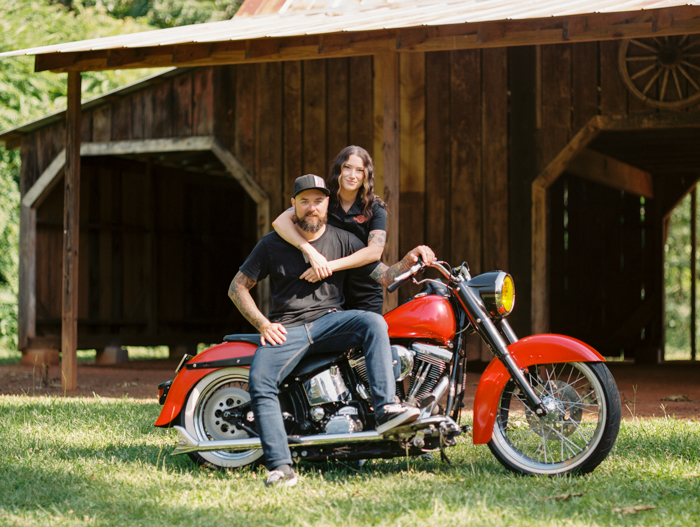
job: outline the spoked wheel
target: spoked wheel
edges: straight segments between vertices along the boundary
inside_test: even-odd
[[[613,446],[619,430],[621,415],[621,405],[616,385],[607,367],[601,363],[563,363],[532,366],[526,376],[549,412],[541,419],[527,406],[525,396],[511,379],[505,386],[501,395],[492,437],[488,447],[505,467],[514,472],[525,474],[544,474],[587,473],[593,471],[605,458]]]
[[[250,401],[250,395],[248,389],[249,370],[242,368],[228,368],[208,375],[197,383],[188,397],[181,421],[186,430],[199,441],[233,439],[239,439],[251,437],[246,431],[229,420],[223,419],[225,411],[234,411],[238,407]],[[214,468],[236,468],[253,464],[264,455],[261,449],[240,451],[210,451],[190,454],[190,457],[198,463]]]

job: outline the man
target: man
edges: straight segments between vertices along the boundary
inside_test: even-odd
[[[261,345],[255,353],[250,372],[250,389],[253,410],[268,469],[267,486],[276,485],[293,486],[296,482],[285,429],[277,396],[279,385],[305,355],[317,352],[341,351],[360,346],[364,349],[378,432],[382,432],[418,418],[419,411],[395,403],[395,384],[386,322],[379,314],[365,311],[342,311],[343,297],[342,288],[344,273],[338,272],[319,282],[311,283],[299,277],[309,268],[301,252],[286,242],[273,231],[262,238],[234,278],[229,289],[229,296],[248,321],[261,333]],[[330,261],[351,254],[364,246],[354,235],[326,224],[329,191],[321,177],[307,174],[296,179],[291,200],[300,234]],[[395,277],[406,271],[421,257],[428,263],[436,258],[428,247],[418,246],[396,265],[389,267],[379,262],[366,266],[365,271],[378,282],[386,286],[392,283]],[[258,281],[270,275],[272,306],[268,319],[259,311],[249,291]]]

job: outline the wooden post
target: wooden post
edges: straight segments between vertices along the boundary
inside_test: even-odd
[[[22,263],[19,267],[18,323],[18,348],[24,352],[28,350],[30,340],[36,336],[36,209],[20,205],[20,239],[19,243],[20,257]]]
[[[374,83],[375,91],[379,88],[382,94],[381,103],[381,108],[374,108],[375,117],[381,114],[382,127],[375,127],[375,145],[382,144],[381,151],[374,150],[374,159],[381,157],[382,163],[382,179],[377,178],[376,183],[382,182],[382,186],[377,185],[376,192],[384,199],[390,211],[387,228],[387,242],[382,259],[390,265],[396,263],[399,258],[399,190],[400,159],[399,152],[399,58],[397,52],[378,53],[374,57]],[[398,294],[387,295],[385,291],[384,310],[388,311],[398,306]],[[377,137],[376,133],[381,133],[381,137]]]
[[[66,125],[66,152],[64,212],[63,261],[63,281],[62,338],[61,342],[62,360],[62,390],[67,391],[77,390],[77,341],[79,244],[80,173],[81,107],[81,73],[70,71],[68,75]]]
[[[691,192],[691,315],[690,328],[691,360],[696,361],[696,326],[697,314],[696,310],[697,288],[697,185]]]

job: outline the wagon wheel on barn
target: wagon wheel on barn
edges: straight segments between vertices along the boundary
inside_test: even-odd
[[[623,41],[619,50],[618,62],[620,73],[627,88],[638,98],[653,107],[670,110],[678,110],[700,102],[700,35],[679,35],[674,36],[632,39]]]

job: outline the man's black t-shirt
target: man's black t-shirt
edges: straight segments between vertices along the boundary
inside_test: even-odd
[[[344,301],[343,291],[344,271],[334,273],[326,279],[314,283],[298,278],[310,267],[303,253],[282,239],[274,230],[263,237],[240,268],[241,272],[254,281],[258,282],[269,275],[272,303],[269,320],[291,327],[301,325],[314,320],[334,309],[342,309]],[[329,261],[347,256],[364,247],[361,241],[351,233],[328,225],[321,237],[310,244]],[[370,280],[369,275],[379,263],[378,262],[362,267],[360,273],[366,280]]]
[[[368,246],[369,233],[374,230],[386,231],[386,225],[387,221],[386,210],[375,201],[372,205],[372,217],[368,220],[362,213],[362,203],[358,192],[357,199],[346,213],[336,200],[330,205],[328,213],[328,223],[334,226],[355,234],[364,244]],[[357,309],[371,311],[381,314],[383,303],[383,290],[381,285],[367,276],[363,268],[348,269],[348,272],[344,287],[346,304],[346,309]]]

